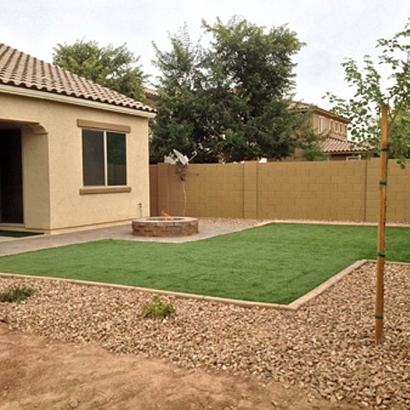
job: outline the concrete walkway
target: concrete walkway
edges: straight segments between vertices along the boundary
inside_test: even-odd
[[[139,237],[132,235],[131,223],[124,225],[105,228],[93,229],[69,233],[50,235],[39,235],[20,238],[4,237],[0,237],[0,256],[3,256],[44,249],[64,246],[79,243],[89,242],[108,239],[157,242],[180,243],[200,240],[224,234],[235,232],[255,226],[255,222],[246,222],[240,223],[219,221],[215,222],[203,221],[199,220],[199,233],[191,236],[166,238],[151,238]]]

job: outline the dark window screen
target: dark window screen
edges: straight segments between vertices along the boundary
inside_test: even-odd
[[[107,179],[108,185],[126,185],[126,141],[125,134],[111,132],[107,132]]]
[[[92,130],[82,129],[83,161],[83,180],[84,186],[96,186],[105,185],[104,170],[104,136],[103,131]]]

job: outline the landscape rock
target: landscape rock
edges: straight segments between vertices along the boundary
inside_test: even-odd
[[[11,285],[27,285],[37,290],[28,300],[19,304],[0,303],[0,321],[6,322],[10,328],[32,334],[45,336],[71,343],[82,344],[98,343],[106,349],[118,354],[130,354],[163,359],[174,363],[182,369],[201,368],[216,372],[249,375],[263,380],[272,379],[286,386],[297,386],[304,389],[309,398],[322,397],[339,403],[353,403],[364,408],[385,409],[410,409],[410,266],[403,264],[386,264],[385,283],[385,340],[382,346],[374,346],[374,318],[376,265],[370,261],[346,277],[327,291],[294,312],[263,308],[248,308],[209,301],[163,297],[166,303],[171,302],[176,305],[176,313],[165,320],[142,316],[142,305],[152,302],[152,294],[130,289],[80,285],[58,280],[52,280],[0,277],[0,292]],[[76,404],[74,398],[68,405],[74,409]]]

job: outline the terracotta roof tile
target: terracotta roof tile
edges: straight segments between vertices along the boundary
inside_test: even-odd
[[[68,71],[30,56],[4,44],[0,43],[0,84],[32,89],[45,92],[58,94],[102,103],[149,112],[153,113],[157,112],[153,108],[115,91],[102,86]]]
[[[289,106],[289,109],[297,109],[297,110],[302,112],[306,111],[311,108],[312,108],[316,107],[312,104],[307,103],[303,102],[291,102]]]
[[[354,142],[333,137],[328,137],[322,144],[322,148],[324,152],[331,153],[362,153],[367,151],[366,148],[355,143]]]
[[[156,90],[149,88],[144,88],[145,95],[148,97],[158,98],[160,97],[160,93]]]
[[[350,119],[347,118],[333,113],[330,111],[321,108],[316,105],[308,103],[302,102],[291,102],[289,106],[290,109],[303,113],[307,112],[310,109],[312,109],[314,113],[328,117],[336,119],[336,120],[347,124],[350,123]]]

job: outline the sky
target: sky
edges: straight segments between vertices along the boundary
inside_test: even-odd
[[[344,72],[340,64],[347,58],[353,58],[360,64],[367,53],[375,59],[380,53],[375,47],[378,39],[391,37],[404,28],[410,16],[410,3],[406,0],[221,0],[10,0],[0,0],[0,42],[47,62],[52,63],[53,48],[58,44],[73,44],[76,40],[97,41],[101,47],[112,45],[116,47],[123,45],[138,57],[144,73],[151,75],[151,81],[155,86],[155,77],[158,73],[152,63],[155,58],[154,42],[161,51],[171,51],[169,36],[174,35],[186,24],[192,41],[196,43],[203,33],[201,26],[202,20],[214,25],[218,16],[225,25],[233,16],[240,16],[252,23],[267,29],[287,25],[306,46],[294,57],[296,78],[295,99],[315,104],[324,109],[332,108],[327,100],[322,98],[328,90],[343,98],[348,98],[352,93],[344,79]]]

